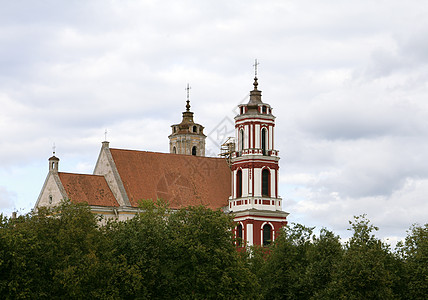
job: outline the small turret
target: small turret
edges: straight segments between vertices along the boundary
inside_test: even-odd
[[[59,158],[55,156],[55,150],[56,148],[54,143],[53,148],[53,156],[49,158],[49,172],[51,172],[58,173],[59,165]]]
[[[53,156],[49,158],[49,171],[52,172],[56,172],[56,173],[58,172],[59,158],[55,157],[57,156]]]

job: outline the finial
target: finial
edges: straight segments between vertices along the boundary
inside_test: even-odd
[[[56,150],[55,152],[56,148],[55,144],[54,142],[52,148],[53,152],[53,156],[55,156]]]
[[[258,69],[258,65],[260,64],[256,58],[255,61],[255,62],[253,66],[254,66],[255,70],[255,74],[254,81],[253,86],[254,84],[254,90],[257,90],[258,82],[257,73]]]
[[[256,58],[255,61],[255,62],[253,66],[254,66],[255,70],[255,78],[257,78],[257,73],[258,65],[260,64]]]
[[[107,136],[108,132],[106,128],[104,133],[105,137],[105,141],[107,141]]]
[[[189,94],[191,87],[189,85],[189,83],[188,83],[186,88],[184,89],[187,90],[187,98],[186,111],[190,111],[190,105]]]

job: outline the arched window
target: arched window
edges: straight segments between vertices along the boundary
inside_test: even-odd
[[[176,147],[174,145],[173,149],[173,153],[176,154]]]
[[[196,133],[197,131],[197,126],[193,126],[193,132]]]
[[[268,246],[272,241],[272,228],[270,224],[265,224],[263,227],[263,246]]]
[[[243,197],[242,196],[242,170],[238,170],[237,173],[237,198]]]
[[[267,108],[268,107],[264,106],[262,108],[262,113],[265,114],[267,113]]]
[[[197,148],[198,147],[194,146],[192,148],[192,155],[196,156],[197,154]]]
[[[262,196],[269,197],[270,197],[269,189],[270,173],[269,169],[263,169],[262,174]]]
[[[238,246],[241,246],[242,245],[243,233],[243,227],[241,223],[237,226],[236,233],[236,234]]]
[[[261,138],[261,142],[263,155],[267,155],[266,142],[266,130],[264,127],[262,130]]]
[[[240,133],[240,143],[241,149],[240,148],[241,152],[244,148],[244,132],[241,128]]]

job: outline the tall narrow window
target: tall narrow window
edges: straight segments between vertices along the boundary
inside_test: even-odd
[[[262,130],[261,138],[261,142],[263,155],[267,155],[266,142],[266,130],[264,127]]]
[[[262,174],[262,196],[268,197],[270,196],[269,189],[269,181],[270,173],[269,169],[263,169]]]
[[[272,241],[272,229],[270,225],[269,224],[265,224],[263,227],[263,246],[268,246]]]
[[[241,152],[244,148],[244,132],[241,128],[240,133],[241,150],[240,148]]]
[[[176,147],[174,145],[173,149],[173,153],[176,154]]]
[[[197,126],[193,126],[193,132],[196,133],[197,131]]]
[[[237,227],[237,231],[236,236],[237,234],[237,240],[238,246],[242,246],[243,232],[243,228],[242,224],[239,224]]]
[[[196,156],[197,154],[197,148],[198,147],[194,146],[192,148],[192,155]]]
[[[237,172],[237,198],[243,197],[242,196],[242,172],[243,171],[239,170]]]

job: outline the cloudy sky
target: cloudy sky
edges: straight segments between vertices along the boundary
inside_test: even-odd
[[[276,147],[281,153],[281,192],[285,211],[290,212],[289,220],[311,226],[326,227],[343,236],[347,236],[348,220],[364,212],[380,229],[378,236],[394,241],[403,237],[412,223],[426,223],[428,219],[428,7],[427,1],[375,0],[223,1],[113,1],[0,0],[0,211],[8,215],[13,211],[28,212],[34,205],[47,174],[49,158],[55,143],[61,171],[92,173],[107,128],[111,147],[166,152],[171,124],[180,122],[186,99],[185,85],[191,83],[190,98],[196,121],[205,126],[208,139],[207,152],[216,156],[222,138],[229,133],[237,104],[247,100],[252,86],[254,58],[259,60],[259,87],[263,92],[263,101],[272,105],[276,119]]]

